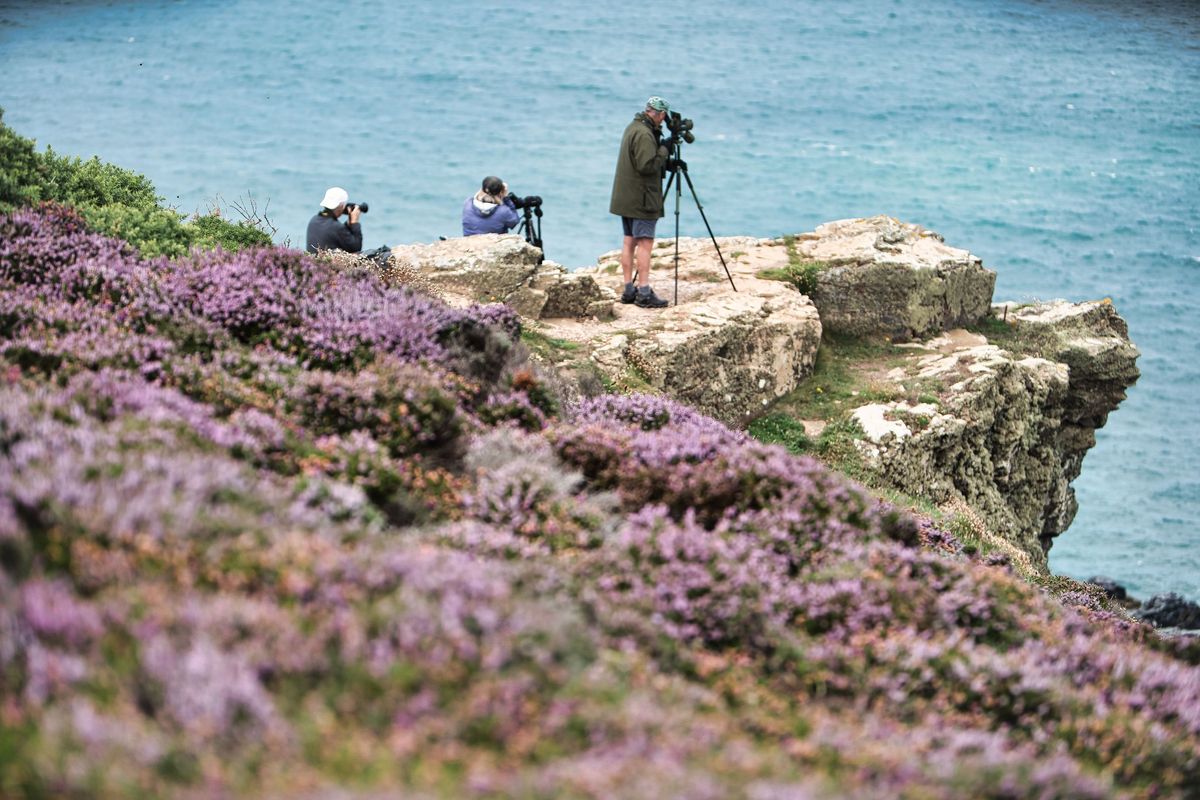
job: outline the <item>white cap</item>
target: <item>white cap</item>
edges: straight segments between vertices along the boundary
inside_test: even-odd
[[[332,187],[327,190],[321,203],[322,207],[328,209],[334,209],[343,204],[348,202],[349,196],[345,189],[338,187]]]

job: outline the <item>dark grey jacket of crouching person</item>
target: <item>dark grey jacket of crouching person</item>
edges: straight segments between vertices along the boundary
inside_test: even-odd
[[[343,223],[326,210],[314,216],[310,221],[307,228],[307,252],[314,253],[320,250],[340,250],[353,253],[361,252],[362,246],[361,223]]]

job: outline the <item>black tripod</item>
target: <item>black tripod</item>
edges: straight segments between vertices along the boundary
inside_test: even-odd
[[[530,203],[527,197],[522,203],[524,218],[518,227],[517,232],[524,232],[525,241],[542,251],[537,262],[541,264],[544,260],[543,242],[541,236],[541,219],[543,215],[540,198],[536,203]]]
[[[662,142],[668,149],[668,158],[667,163],[671,176],[663,190],[664,204],[673,182],[675,187],[675,231],[674,274],[675,287],[674,305],[678,306],[679,227],[680,203],[683,181],[686,180],[696,206],[700,213],[733,290],[737,291],[730,272],[704,212],[687,169],[687,165],[681,158],[682,138],[674,135]]]

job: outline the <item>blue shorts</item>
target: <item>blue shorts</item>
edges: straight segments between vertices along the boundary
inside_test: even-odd
[[[653,239],[655,234],[655,228],[657,220],[635,219],[623,216],[621,217],[624,234],[626,236],[636,238],[646,238]]]

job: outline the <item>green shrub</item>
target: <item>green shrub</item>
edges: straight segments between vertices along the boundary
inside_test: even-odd
[[[194,247],[209,249],[219,246],[231,252],[247,247],[272,245],[271,236],[248,222],[232,223],[216,215],[204,216],[185,222],[183,216],[174,210],[163,207],[152,183],[145,176],[102,161],[96,156],[88,160],[57,154],[49,146],[44,153],[37,153],[34,141],[21,136],[3,124],[3,109],[0,109],[0,213],[48,200],[77,208],[91,230],[125,240],[146,257],[180,257]]]
[[[748,427],[748,433],[757,440],[769,444],[778,444],[797,454],[806,452],[812,448],[812,442],[806,433],[803,423],[785,414],[775,413],[754,420]]]
[[[43,181],[40,158],[36,152],[33,141],[20,136],[3,124],[3,109],[0,107],[0,213],[9,212],[15,208],[34,204],[43,198],[41,186]]]
[[[193,231],[183,223],[180,215],[173,211],[156,207],[146,210],[119,204],[98,206],[80,206],[80,211],[89,228],[95,231],[123,239],[138,250],[145,257],[150,258],[160,256],[177,257],[187,254],[194,241]]]
[[[825,262],[803,259],[795,248],[795,236],[785,236],[784,241],[788,257],[788,264],[784,267],[780,268],[760,270],[757,275],[762,278],[781,281],[792,284],[798,291],[811,297],[817,289],[819,272],[829,265]]]
[[[125,206],[145,212],[149,212],[159,208],[161,200],[155,192],[154,186],[145,176],[102,161],[94,156],[86,162],[76,157],[58,155],[49,147],[41,156],[44,198],[80,208],[115,205]]]
[[[865,433],[859,423],[851,417],[846,417],[829,422],[818,437],[815,449],[821,460],[853,478],[865,481],[870,476],[855,442],[865,438]]]
[[[245,221],[234,223],[214,214],[198,217],[188,222],[185,226],[194,232],[194,246],[209,250],[218,246],[231,252],[250,247],[271,246],[272,240],[268,234]]]

